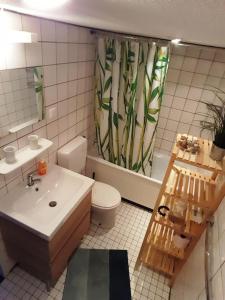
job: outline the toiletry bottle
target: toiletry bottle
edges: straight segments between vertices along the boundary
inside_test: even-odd
[[[38,174],[41,175],[45,175],[47,172],[47,165],[46,161],[42,160],[41,159],[38,163]]]

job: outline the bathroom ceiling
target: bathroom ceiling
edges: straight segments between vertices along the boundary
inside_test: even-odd
[[[24,0],[9,0],[1,1],[7,8],[21,12],[34,15],[90,27],[105,29],[113,31],[130,33],[162,38],[171,39],[178,37],[187,42],[212,45],[216,46],[225,47],[225,0],[69,0],[64,4],[53,9],[44,9],[43,0],[39,0],[40,4],[38,8],[34,9],[28,6]],[[29,0],[31,2],[36,0]]]

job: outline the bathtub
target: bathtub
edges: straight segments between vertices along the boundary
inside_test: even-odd
[[[152,176],[151,178],[116,165],[106,161],[97,155],[95,150],[92,149],[89,153],[87,157],[86,170],[86,175],[92,178],[94,173],[95,177],[95,180],[101,181],[109,184],[113,186],[118,189],[122,197],[135,203],[146,207],[152,209],[154,208],[161,185],[169,159],[169,156],[163,153],[157,153],[154,155],[153,162]]]

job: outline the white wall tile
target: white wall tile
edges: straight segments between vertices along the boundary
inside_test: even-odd
[[[173,54],[185,56],[186,54],[186,47],[181,47],[178,45],[174,45],[172,49],[172,52]]]
[[[202,91],[201,99],[204,101],[209,102],[210,102],[214,101],[215,97],[215,93],[214,95],[213,91],[207,90],[206,89]]]
[[[191,87],[189,90],[187,97],[189,99],[195,100],[199,100],[201,98],[202,90],[202,89],[194,87]]]
[[[183,111],[185,112],[182,112],[181,117],[182,122],[185,123],[191,124],[192,120],[193,122],[194,115],[193,113],[187,112]]]
[[[174,95],[175,93],[176,88],[176,84],[171,82],[166,82],[165,87],[165,94]]]
[[[203,48],[201,49],[200,58],[207,60],[213,60],[215,56],[215,50],[213,49],[206,49],[208,48],[204,49]]]
[[[225,90],[225,79],[221,79],[219,87],[220,89]]]
[[[173,96],[166,94],[164,94],[163,97],[162,103],[164,106],[171,107],[173,100]]]
[[[182,134],[189,132],[190,126],[190,124],[183,123],[183,121],[181,117],[181,122],[178,123],[177,132],[178,133],[184,133]]]
[[[167,79],[171,82],[177,82],[180,74],[180,71],[175,69],[170,69],[168,70]]]
[[[225,69],[225,64],[223,63],[217,62],[213,62],[210,69],[209,73],[210,75],[215,76],[222,77],[224,75]]]
[[[27,67],[36,66],[41,66],[42,64],[42,49],[41,44],[37,43],[34,43],[30,44],[26,44],[25,47],[26,61],[26,65]]]
[[[22,27],[23,31],[27,31],[30,32],[37,34],[38,41],[41,41],[41,31],[40,20],[39,18],[23,15],[22,16]]]
[[[162,117],[159,118],[158,127],[164,129],[166,127],[167,119]]]
[[[191,100],[187,99],[184,106],[184,111],[195,113],[198,105],[198,102]]]
[[[159,138],[163,138],[164,133],[164,129],[158,128],[157,129],[157,137]]]
[[[179,121],[181,116],[182,111],[181,111],[177,109],[172,108],[170,111],[169,118],[170,120]]]
[[[168,118],[170,112],[170,108],[166,107],[167,106],[162,106],[160,112],[160,116],[166,118]]]
[[[57,86],[58,88],[58,101],[60,101],[65,100],[68,96],[68,84],[66,83],[62,83]]]
[[[74,43],[79,42],[79,29],[77,27],[70,25],[68,25],[68,40],[70,43]]]
[[[56,26],[56,41],[59,42],[68,42],[68,28],[67,24],[59,23],[57,21]]]
[[[57,64],[66,63],[68,62],[68,44],[66,43],[57,43]]]
[[[182,66],[184,60],[184,56],[175,55],[171,55],[170,62],[170,63],[174,69],[176,69],[180,70]]]
[[[78,35],[79,43],[87,43],[88,41],[88,30],[84,28],[80,27],[78,29]]]
[[[201,49],[197,47],[195,47],[189,46],[188,48],[187,46],[186,55],[187,56],[195,58],[198,58],[200,55]]]
[[[190,128],[188,133],[191,135],[195,136],[196,137],[200,137],[201,135],[201,128],[197,126],[193,126],[193,124]]]
[[[161,145],[161,147],[162,149],[170,152],[172,148],[173,144],[173,143],[170,142],[165,140],[162,140]]]
[[[78,60],[78,54],[79,44],[68,44],[68,62],[77,62]]]
[[[223,293],[223,287],[222,282],[221,271],[219,270],[213,278],[212,281],[213,296],[213,300],[215,299],[216,300],[224,300]]]
[[[223,295],[223,299],[225,299],[225,265],[224,263],[221,269],[221,277],[222,283]]]
[[[189,91],[189,87],[185,85],[180,85],[182,84],[178,85],[177,85],[175,93],[175,96],[185,98],[187,97]]]
[[[56,41],[55,23],[54,21],[53,21],[42,19],[41,22],[41,31],[42,41],[45,41],[52,42]]]
[[[187,71],[194,72],[198,61],[196,58],[186,57],[185,56],[184,61],[182,66],[182,70]]]
[[[57,123],[58,125],[57,121],[55,121],[47,125],[47,138],[51,139],[58,135],[58,127]]]
[[[176,139],[176,132],[168,130],[167,125],[166,128],[164,131],[164,136],[166,140],[172,142],[173,144],[175,137]]]
[[[185,85],[190,85],[192,80],[192,78],[194,73],[192,72],[182,71],[180,72],[179,83]]]
[[[225,62],[225,54],[223,49],[216,49],[215,51],[215,55],[214,60],[220,62]]]
[[[44,88],[45,104],[46,106],[51,105],[57,102],[57,86],[55,85],[53,86],[51,86]]]
[[[207,60],[202,60],[200,59],[197,64],[196,68],[195,72],[196,70],[196,73],[204,74],[208,74],[211,66],[212,62]]]
[[[43,59],[43,64],[46,65],[56,64],[56,44],[54,43],[50,43],[44,42],[43,44],[42,42]]]
[[[178,127],[179,122],[177,121],[172,120],[168,120],[166,125],[166,129],[172,131],[176,132]]]
[[[43,68],[44,78],[44,85],[45,87],[49,86],[54,85],[57,83],[56,70],[57,69],[56,65],[52,65],[48,66],[44,66]]]
[[[219,88],[221,80],[221,77],[209,76],[208,75],[206,82],[206,86],[211,87]]]
[[[61,83],[69,81],[68,80],[68,64],[60,64],[58,65],[57,66],[57,83]]]
[[[68,139],[67,132],[65,132],[67,131],[63,132],[60,134],[59,135],[59,147],[61,147],[67,143]]]
[[[203,74],[194,73],[191,84],[193,86],[203,88],[204,85],[206,81],[207,76]]]
[[[186,100],[185,98],[175,97],[173,98],[172,107],[176,109],[183,110],[183,109],[185,105]]]
[[[58,127],[59,133],[65,132],[68,128],[68,124],[69,125],[67,116],[64,116],[66,117],[62,117],[61,119],[58,119]]]
[[[58,114],[59,118],[61,118],[67,115],[68,113],[68,102],[69,101],[65,100],[58,103]]]

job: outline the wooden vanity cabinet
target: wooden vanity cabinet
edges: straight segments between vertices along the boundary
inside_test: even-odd
[[[55,233],[51,240],[47,240],[41,237],[17,223],[15,223],[3,217],[0,217],[1,230],[8,254],[24,269],[33,275],[45,282],[50,286],[54,286],[54,285],[64,270],[70,257],[79,244],[82,238],[88,231],[90,224],[91,198],[91,192],[85,198]]]

